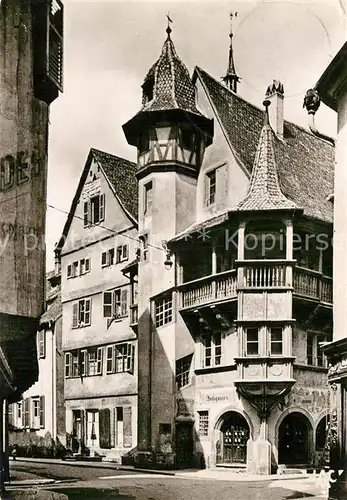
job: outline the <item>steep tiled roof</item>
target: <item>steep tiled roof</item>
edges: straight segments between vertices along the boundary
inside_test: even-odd
[[[269,124],[268,113],[266,109],[265,116],[265,121],[261,132],[254,163],[248,192],[245,198],[239,203],[238,208],[241,210],[265,210],[288,209],[293,209],[297,208],[294,202],[284,196],[280,188],[274,151],[273,142],[274,133]]]
[[[136,177],[136,164],[120,157],[92,148],[91,151],[96,161],[100,164],[112,185],[116,193],[124,207],[136,221],[137,220],[138,214],[138,183]]]
[[[62,307],[61,296],[60,291],[58,292],[54,300],[42,316],[41,315],[40,321],[40,325],[47,324],[45,323],[51,322],[55,322],[62,314]]]
[[[329,142],[319,138],[302,128],[285,120],[284,125],[284,141],[274,138],[274,150],[278,171],[280,187],[283,194],[299,207],[304,209],[304,214],[328,222],[332,222],[333,216],[333,208],[331,202],[327,201],[327,197],[333,192],[334,162],[334,147]],[[229,143],[236,157],[247,170],[251,173],[263,124],[263,112],[259,109],[232,92],[201,69],[196,67],[196,75],[199,76],[215,110],[218,118],[226,134]]]
[[[154,80],[153,97],[149,102],[145,102],[142,111],[157,111],[179,109],[200,115],[201,114],[196,107],[195,88],[192,82],[188,71],[186,67],[178,56],[170,35],[171,30],[168,27],[168,34],[163,46],[161,54],[159,58],[146,75],[143,86],[150,80]]]
[[[67,219],[65,223],[61,237],[56,246],[55,253],[59,255],[64,245],[65,239],[70,228],[81,193],[89,171],[92,160],[95,159],[104,171],[120,202],[133,220],[137,225],[138,207],[138,186],[136,176],[136,164],[130,161],[93,148],[91,148],[74,197],[71,206]]]

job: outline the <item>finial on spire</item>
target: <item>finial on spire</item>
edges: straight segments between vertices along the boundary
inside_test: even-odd
[[[263,104],[265,108],[264,121],[264,125],[269,125],[269,106],[271,105],[271,101],[270,100],[265,98],[265,101],[264,99]]]
[[[171,23],[173,22],[171,18],[170,19],[170,14],[169,11],[166,15],[168,24],[167,25],[166,31],[169,37],[172,31],[170,24]]]
[[[240,80],[236,73],[233,54],[233,42],[232,44],[233,36],[233,21],[235,17],[239,14],[236,12],[230,12],[230,29],[229,36],[230,40],[229,55],[228,66],[226,74],[223,78],[224,82],[228,87],[230,89],[236,93],[237,91],[237,84]]]

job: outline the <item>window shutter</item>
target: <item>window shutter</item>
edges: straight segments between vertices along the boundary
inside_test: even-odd
[[[208,175],[205,175],[204,178],[204,205],[207,206],[209,205],[209,179]]]
[[[105,216],[105,194],[101,194],[103,195],[100,195],[99,214],[99,220],[102,221],[104,220]]]
[[[98,348],[97,349],[97,374],[102,374],[102,353],[103,355],[102,348],[100,347]]]
[[[85,261],[85,271],[86,273],[90,271],[90,258],[86,258]]]
[[[8,407],[8,422],[9,426],[14,426],[14,404],[9,404]]]
[[[85,202],[84,203],[84,227],[87,227],[89,224],[89,207],[90,203],[87,201]]]
[[[216,204],[217,208],[225,206],[227,200],[228,190],[228,169],[226,164],[216,169]]]
[[[101,266],[104,267],[107,265],[107,252],[102,252],[101,257]]]
[[[85,314],[84,321],[85,325],[90,325],[91,321],[91,299],[86,299],[85,302]]]
[[[131,447],[132,445],[132,407],[130,406],[128,407],[124,407],[123,410],[123,446],[126,447]]]
[[[99,438],[100,448],[107,449],[111,449],[111,420],[110,409],[106,408],[99,410]]]
[[[128,315],[128,292],[126,289],[121,291],[121,316],[123,317]]]
[[[72,276],[72,266],[70,263],[67,267],[67,278],[73,277]]]
[[[122,250],[122,258],[123,260],[127,260],[128,258],[128,245],[123,245]]]
[[[112,300],[113,294],[114,293],[106,291],[108,292],[103,292],[103,316],[106,318],[111,318],[112,316]]]
[[[106,351],[106,373],[113,373],[114,371],[114,355],[115,351],[114,346],[107,346]]]
[[[24,401],[24,427],[26,428],[30,427],[30,398],[26,398]]]
[[[44,428],[45,426],[45,396],[40,396],[40,428]]]
[[[116,409],[114,408],[113,407],[110,411],[110,447],[113,448],[115,447],[116,443],[116,439],[115,413]]]
[[[40,330],[38,333],[38,344],[39,358],[45,358],[45,343],[46,337],[45,332],[44,330]]]
[[[75,328],[78,326],[78,303],[74,303],[76,304],[73,304],[73,314],[72,327]]]

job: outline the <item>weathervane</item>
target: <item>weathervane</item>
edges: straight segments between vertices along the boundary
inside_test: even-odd
[[[168,34],[169,36],[172,31],[171,26],[170,28],[170,23],[172,23],[173,22],[171,18],[170,19],[170,14],[168,11],[166,15],[168,23],[166,31]]]

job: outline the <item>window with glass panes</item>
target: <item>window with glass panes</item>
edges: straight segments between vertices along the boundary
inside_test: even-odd
[[[322,349],[321,342],[322,344],[325,340],[325,337],[319,336],[317,336],[316,341],[316,350],[317,366],[324,366],[325,364],[325,360]]]
[[[312,334],[307,334],[307,364],[309,365],[313,365],[313,352],[314,338]]]
[[[259,355],[259,329],[257,328],[251,327],[253,328],[246,328],[246,355]]]
[[[200,411],[198,412],[199,418],[199,435],[202,436],[208,436],[209,418],[209,416],[208,411]]]
[[[88,368],[87,372],[88,376],[91,376],[98,375],[102,374],[102,348],[91,348],[89,349],[88,350]]]
[[[203,341],[204,347],[204,367],[220,366],[221,362],[222,347],[221,344],[221,333],[218,332],[211,335],[205,337]]]
[[[270,330],[270,351],[271,355],[282,355],[283,353],[283,331],[282,327],[271,327]]]
[[[192,358],[192,354],[176,361],[176,379],[177,389],[179,389],[189,384],[190,382],[190,371]]]
[[[157,328],[163,325],[171,322],[173,317],[173,310],[172,295],[164,297],[158,299],[155,303],[155,322]]]
[[[134,366],[134,346],[128,342],[124,344],[116,344],[114,352],[115,358],[115,373],[126,372],[133,372]]]

